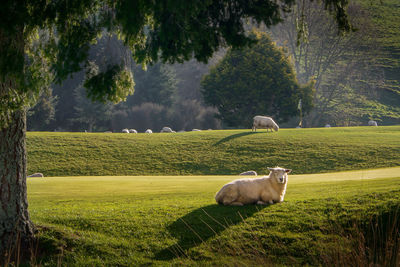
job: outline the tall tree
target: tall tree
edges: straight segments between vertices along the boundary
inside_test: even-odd
[[[312,107],[313,87],[312,81],[307,86],[302,86],[298,84],[293,68],[283,51],[275,46],[267,35],[263,33],[256,32],[258,43],[250,48],[238,49],[231,49],[226,55],[217,65],[210,70],[210,74],[206,75],[202,81],[203,93],[205,102],[216,107],[219,111],[221,119],[227,126],[242,127],[250,127],[253,116],[262,114],[272,116],[280,122],[285,122],[290,118],[298,114],[298,104],[301,98],[304,112],[308,112]]]
[[[1,203],[0,208],[0,256],[4,256],[9,247],[15,245],[16,237],[20,238],[22,246],[33,238],[34,227],[29,218],[26,185],[26,155],[25,140],[26,118],[25,107],[41,89],[54,80],[60,82],[73,73],[87,66],[85,86],[90,97],[94,100],[118,102],[133,92],[133,78],[126,61],[116,62],[98,69],[92,68],[88,59],[90,44],[96,42],[98,36],[105,32],[117,32],[127,46],[131,49],[134,60],[142,65],[159,60],[170,63],[186,61],[193,56],[198,60],[205,62],[219,46],[228,44],[235,47],[246,46],[254,41],[244,33],[243,22],[249,17],[268,26],[281,21],[281,11],[286,11],[296,0],[282,0],[278,6],[275,0],[255,0],[251,1],[233,0],[194,1],[178,0],[174,1],[122,0],[117,1],[103,0],[94,1],[90,0],[73,1],[63,0],[7,0],[2,2],[0,13],[0,176]],[[342,28],[349,28],[345,7],[347,0],[323,0],[326,4],[337,16],[337,21]]]
[[[173,96],[177,88],[176,83],[176,76],[175,72],[170,65],[157,63],[153,65],[148,67],[147,70],[143,70],[141,66],[136,66],[133,71],[135,74],[135,94],[128,97],[126,103],[127,106],[138,105],[147,102],[155,103],[166,106],[170,106],[173,101]]]
[[[104,103],[96,101],[91,101],[86,97],[86,93],[85,88],[79,86],[74,89],[74,96],[76,104],[74,107],[74,117],[70,119],[72,122],[76,122],[80,125],[81,129],[90,132],[95,131],[108,130],[110,126],[108,123],[111,117],[112,109],[112,103]]]
[[[28,130],[39,131],[49,130],[49,126],[55,117],[55,107],[58,101],[57,97],[52,95],[52,89],[48,87],[48,90],[43,91],[40,95],[37,103],[33,107],[28,110],[28,115],[27,126]]]

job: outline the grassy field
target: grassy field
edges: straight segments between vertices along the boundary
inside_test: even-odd
[[[282,129],[275,133],[266,133],[265,130],[253,133],[249,130],[225,130],[163,134],[157,133],[153,134],[59,133],[27,132],[28,173],[41,172],[46,176],[85,176],[124,175],[235,175],[248,170],[254,170],[262,174],[267,173],[267,167],[280,166],[293,169],[293,174],[300,174],[399,166],[400,162],[400,126],[389,126],[385,127],[357,127],[306,129]]]
[[[250,266],[278,264],[291,265],[342,265],[350,262],[364,266],[376,258],[387,259],[386,266],[394,266],[385,253],[385,243],[375,237],[387,236],[393,219],[398,217],[400,202],[400,167],[383,169],[307,175],[290,175],[285,202],[268,206],[227,207],[216,205],[213,198],[216,191],[225,183],[237,177],[234,176],[110,176],[33,178],[28,180],[28,192],[31,217],[40,228],[41,249],[54,249],[54,255],[36,259],[44,266],[53,266],[59,263],[66,266],[156,266],[179,265]],[[393,237],[399,237],[398,223]],[[114,138],[135,138],[128,136],[118,136]],[[362,254],[368,250],[372,254]],[[370,228],[377,224],[379,228]],[[272,138],[279,138],[274,134]]]

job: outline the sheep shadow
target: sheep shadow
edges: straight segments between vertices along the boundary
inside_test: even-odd
[[[234,134],[226,137],[220,140],[213,145],[216,146],[217,146],[221,144],[232,140],[237,138],[249,135],[258,134],[263,133],[261,132],[244,132],[242,133]]]
[[[172,260],[172,259],[186,256],[188,250],[199,245],[223,231],[231,226],[241,223],[245,219],[266,208],[266,206],[254,205],[247,205],[243,207],[225,206],[215,204],[199,208],[185,215],[166,227],[170,234],[178,240],[176,243],[156,253],[155,258],[157,260]]]

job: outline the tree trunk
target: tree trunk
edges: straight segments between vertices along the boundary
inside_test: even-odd
[[[0,198],[1,202],[0,209],[0,265],[7,261],[11,254],[17,255],[19,249],[25,249],[32,244],[34,233],[34,227],[29,217],[27,197],[26,174],[27,157],[26,156],[26,112],[22,110],[13,113],[11,122],[5,128],[0,130]]]

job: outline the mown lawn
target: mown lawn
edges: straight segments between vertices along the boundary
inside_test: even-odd
[[[53,266],[60,262],[66,266],[124,266],[157,265],[162,266],[178,264],[191,265],[207,265],[250,266],[275,264],[294,265],[342,265],[350,260],[356,263],[367,263],[369,255],[363,256],[360,251],[381,241],[370,242],[369,222],[379,222],[379,231],[384,232],[400,206],[400,167],[374,170],[308,175],[290,175],[285,203],[263,206],[228,207],[216,205],[213,198],[216,191],[225,183],[237,177],[233,176],[106,176],[32,178],[28,180],[28,192],[31,216],[34,222],[40,226],[41,244],[43,252],[59,247],[43,258],[36,258],[44,266]],[[356,237],[364,233],[365,240]]]
[[[314,129],[282,129],[278,132],[268,133],[261,131],[254,133],[249,130],[223,130],[166,134],[156,133],[152,134],[92,133],[27,132],[28,173],[41,172],[46,176],[88,176],[119,175],[235,175],[248,170],[254,170],[262,174],[268,173],[267,167],[280,166],[293,169],[294,174],[327,172],[400,166],[400,126],[373,127],[318,128]]]

